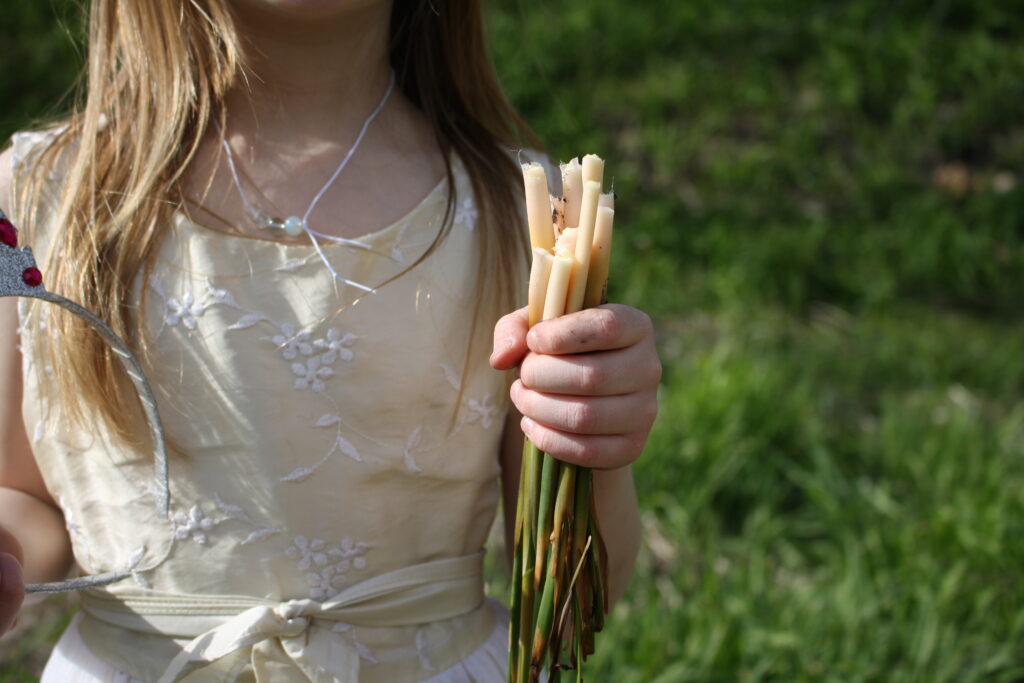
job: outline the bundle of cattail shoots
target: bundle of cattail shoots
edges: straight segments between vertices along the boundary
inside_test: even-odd
[[[527,438],[524,447],[517,511],[511,597],[509,683],[536,682],[546,669],[551,681],[558,681],[563,670],[576,669],[576,681],[582,681],[582,662],[594,649],[594,634],[602,629],[607,602],[604,574],[607,559],[598,528],[593,500],[591,470],[559,461],[541,452]],[[576,159],[561,165],[563,197],[550,196],[544,167],[536,163],[523,165],[527,210],[533,255],[529,286],[529,325],[603,304],[607,280],[614,209],[613,194],[601,194],[604,162],[595,155],[586,155],[581,163]]]

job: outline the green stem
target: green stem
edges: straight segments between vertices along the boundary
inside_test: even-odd
[[[524,443],[524,470],[523,475],[525,486],[520,495],[523,500],[523,521],[521,541],[517,548],[521,556],[521,575],[513,579],[520,581],[520,614],[517,637],[517,683],[528,683],[530,674],[530,657],[534,624],[535,583],[534,578],[534,534],[536,529],[541,453],[530,440],[526,439]]]
[[[551,576],[555,569],[556,562],[554,553],[549,553],[548,558],[548,566],[545,575],[547,579],[544,583],[540,601],[537,608],[537,615],[536,628],[534,632],[532,663],[533,671],[538,672],[543,668],[548,650],[548,639],[553,619],[554,605],[554,588],[557,581]]]
[[[561,605],[563,595],[568,594],[571,578],[574,574],[575,567],[568,555],[567,551],[572,532],[575,485],[578,466],[563,463],[560,474],[558,490],[554,506],[553,525],[550,550],[553,554],[554,563],[552,572],[547,579],[555,582],[553,605]],[[560,618],[549,636],[552,662],[557,661],[561,647],[562,622]]]
[[[509,640],[508,682],[514,683],[517,679],[516,673],[518,661],[519,639],[519,630],[522,588],[521,576],[522,554],[520,544],[516,542],[512,566],[511,581]]]
[[[577,672],[576,679],[577,683],[583,683],[583,665],[584,655],[583,644],[584,640],[583,635],[583,622],[581,606],[578,600],[575,604],[574,615],[575,634],[574,641],[574,665]]]
[[[529,441],[524,439],[523,452],[520,465],[520,475],[517,499],[513,546],[513,559],[510,586],[510,613],[508,679],[509,683],[515,683],[518,679],[517,672],[519,645],[519,627],[521,616],[520,612],[522,603],[522,582],[521,578],[523,563],[522,537],[525,520],[524,515],[525,501],[527,497],[526,487],[529,481]]]
[[[594,596],[591,611],[591,627],[594,632],[602,631],[607,605],[607,587],[605,579],[607,556],[595,519],[596,515],[591,514],[590,523],[590,533],[593,539],[590,550],[594,578],[593,583]]]
[[[539,590],[543,580],[542,576],[545,565],[546,552],[551,541],[552,525],[552,509],[554,501],[554,489],[559,477],[560,461],[547,454],[543,454],[543,466],[540,483],[540,498],[538,506],[537,532],[534,539],[536,546],[536,559],[534,567],[536,583]]]
[[[590,507],[590,501],[592,486],[592,471],[588,468],[579,467],[577,473],[574,500],[573,535],[573,564],[577,563],[583,554],[587,539],[589,527]]]

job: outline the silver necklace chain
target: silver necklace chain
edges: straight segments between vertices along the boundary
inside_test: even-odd
[[[364,122],[355,141],[331,176],[317,193],[301,218],[297,216],[290,216],[284,219],[272,216],[251,202],[240,181],[233,152],[217,122],[215,121],[227,159],[232,178],[241,198],[247,214],[258,226],[264,229],[283,232],[289,235],[296,236],[304,232],[309,236],[311,242],[320,258],[336,280],[368,292],[374,292],[374,289],[340,276],[328,261],[318,241],[317,237],[359,249],[370,250],[371,246],[358,241],[330,235],[310,229],[308,219],[325,193],[334,183],[347,165],[362,142],[370,125],[381,111],[390,97],[395,85],[395,74],[392,69],[388,86],[380,101]]]

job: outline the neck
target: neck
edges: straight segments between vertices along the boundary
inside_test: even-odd
[[[259,230],[248,217],[222,147],[221,132],[228,142],[250,204],[279,218],[308,215],[311,228],[343,237],[356,237],[393,222],[413,208],[443,177],[445,162],[430,123],[396,87],[346,165],[341,165],[358,141],[359,132],[386,92],[392,75],[388,58],[391,0],[231,0],[247,69],[237,88],[224,99],[226,123],[222,131],[212,124],[186,178],[185,196],[211,218],[241,232]]]
[[[277,11],[263,3],[236,2],[236,14],[239,30],[244,39],[246,76],[226,100],[230,128],[234,134],[247,137],[258,135],[263,144],[287,143],[294,150],[297,142],[316,147],[318,142],[335,141],[358,128],[385,91],[390,75],[388,52],[390,2],[374,2],[332,13],[310,11],[306,13]]]

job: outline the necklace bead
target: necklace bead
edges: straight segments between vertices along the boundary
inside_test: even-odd
[[[345,244],[355,248],[370,249],[367,245],[354,240],[323,234],[309,228],[306,220],[313,212],[321,198],[334,183],[362,142],[370,125],[383,108],[395,87],[396,75],[392,69],[386,91],[375,108],[365,120],[354,142],[331,176],[314,197],[303,217],[291,216],[283,220],[273,216],[253,204],[249,199],[240,181],[232,150],[217,119],[212,120],[217,129],[234,184],[238,191],[246,212],[251,220],[261,229],[280,230],[291,236],[298,236],[305,232],[324,265],[336,280],[372,294],[375,289],[340,276],[329,262],[316,238],[318,235],[334,242]]]

